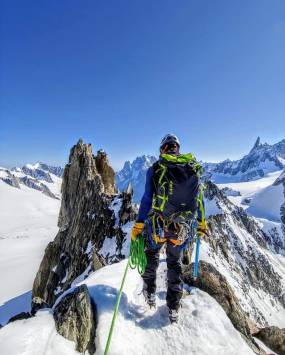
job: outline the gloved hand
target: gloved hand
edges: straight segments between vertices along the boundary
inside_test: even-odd
[[[205,237],[203,236],[208,235],[208,226],[206,220],[202,221],[198,221],[197,224],[198,222],[197,229],[197,233],[198,233],[200,237]]]
[[[136,222],[133,227],[131,233],[131,238],[134,242],[135,241],[138,235],[142,233],[144,227],[144,223],[138,222]]]

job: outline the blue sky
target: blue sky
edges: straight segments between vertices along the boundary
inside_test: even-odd
[[[258,135],[270,144],[285,138],[285,0],[242,0],[238,1],[218,0],[143,0],[66,0],[26,1],[2,0],[0,9],[1,17],[0,87],[1,92],[0,131],[0,165],[11,166],[40,160],[55,164],[64,164],[67,160],[69,149],[80,137],[94,145],[94,149],[105,148],[115,168],[119,168],[124,161],[142,154],[156,154],[160,138],[166,133],[175,132],[182,140],[182,150],[194,152],[199,159],[216,161],[228,158],[237,158],[248,152]]]

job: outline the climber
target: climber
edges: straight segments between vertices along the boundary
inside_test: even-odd
[[[145,251],[147,259],[147,265],[143,277],[143,296],[150,307],[155,307],[156,273],[159,262],[159,252],[162,246],[166,243],[167,281],[167,293],[166,300],[169,312],[170,322],[177,322],[183,288],[181,277],[183,272],[181,262],[183,250],[189,246],[191,227],[195,224],[197,233],[202,237],[207,233],[207,226],[204,214],[204,205],[199,177],[202,169],[192,154],[180,154],[180,142],[174,134],[167,134],[160,143],[160,158],[148,170],[146,176],[145,191],[141,201],[137,219],[132,229],[131,237],[134,241],[140,233],[145,237]]]

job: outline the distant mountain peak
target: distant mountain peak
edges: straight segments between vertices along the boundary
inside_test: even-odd
[[[262,145],[261,142],[260,136],[258,136],[253,147],[250,152],[250,153],[254,150]]]
[[[123,169],[116,173],[116,183],[118,187],[121,191],[126,191],[130,182],[134,190],[134,202],[139,202],[142,196],[144,188],[145,180],[145,175],[148,168],[153,165],[153,163],[158,159],[154,156],[148,155],[144,154],[144,155],[136,157],[132,162],[126,161],[123,167]]]
[[[285,139],[272,145],[265,143],[261,143],[260,137],[257,138],[253,147],[247,155],[238,160],[229,161],[227,160],[220,163],[211,164],[207,163],[204,164],[204,170],[209,173],[214,181],[218,183],[227,182],[235,182],[255,180],[260,178],[271,172],[282,170],[285,166]]]

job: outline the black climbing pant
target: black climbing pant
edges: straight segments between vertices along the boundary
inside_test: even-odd
[[[182,272],[181,261],[182,251],[179,246],[175,246],[169,239],[166,243],[166,251],[167,273],[167,294],[166,298],[167,306],[172,309],[178,309],[179,307],[183,289],[182,282]],[[144,281],[144,286],[148,293],[155,293],[156,289],[156,273],[159,263],[159,252],[161,248],[164,243],[159,246],[155,249],[148,243],[146,243],[145,251],[147,259],[147,263],[145,272],[142,276]]]

